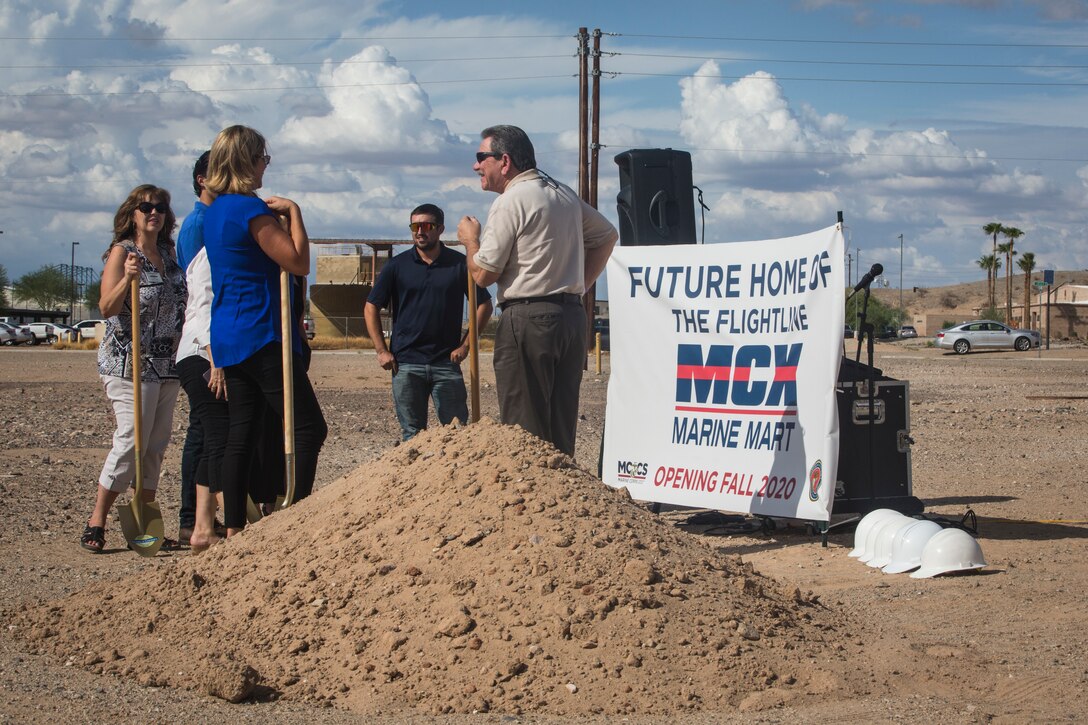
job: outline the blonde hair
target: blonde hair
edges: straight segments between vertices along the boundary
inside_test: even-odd
[[[224,129],[218,134],[211,148],[208,164],[208,172],[205,178],[205,189],[213,196],[224,194],[253,194],[257,183],[256,161],[266,153],[266,140],[257,130],[241,125],[235,125]]]
[[[167,206],[162,227],[157,236],[157,244],[171,249],[175,248],[172,233],[176,225],[176,217],[170,206],[171,198],[168,190],[149,184],[143,184],[133,189],[115,213],[113,238],[103,257],[103,261],[107,260],[110,252],[115,245],[127,240],[135,241],[136,234],[134,217],[137,206],[145,200],[162,203]]]

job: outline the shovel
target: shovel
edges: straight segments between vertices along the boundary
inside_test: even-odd
[[[134,490],[130,502],[117,507],[121,528],[130,548],[143,557],[154,557],[162,546],[164,538],[164,527],[158,502],[145,502],[143,498],[142,459],[143,448],[142,429],[141,352],[139,314],[139,280],[135,279],[131,283],[131,315],[132,325],[131,356],[132,361],[131,368],[133,384],[135,480]]]
[[[281,290],[282,361],[283,381],[283,416],[285,471],[285,496],[276,500],[276,509],[286,508],[294,503],[296,484],[294,411],[293,398],[293,316],[291,302],[291,278],[287,270],[281,270],[280,284]]]
[[[467,283],[468,307],[468,325],[471,397],[470,422],[478,422],[480,417],[479,365],[478,354],[478,336],[476,310],[477,306],[476,293],[476,285],[469,271]]]
[[[283,420],[285,468],[285,494],[277,496],[274,505],[274,510],[283,509],[293,504],[296,486],[295,466],[293,386],[293,358],[292,337],[293,323],[291,305],[291,278],[287,270],[281,270],[281,326],[282,348],[283,392],[284,403]],[[247,523],[255,523],[263,518],[263,513],[251,496],[247,496]]]

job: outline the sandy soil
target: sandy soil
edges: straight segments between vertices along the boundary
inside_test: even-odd
[[[94,373],[94,353],[28,348],[0,349],[0,505],[0,595],[6,628],[0,639],[0,721],[205,721],[221,717],[246,722],[678,721],[1045,722],[1082,720],[1079,694],[1088,682],[1086,579],[1088,401],[1082,399],[1088,351],[1080,348],[951,356],[914,342],[878,345],[878,367],[910,383],[914,492],[932,513],[959,519],[969,507],[978,515],[980,540],[989,565],[981,574],[922,580],[882,574],[847,557],[854,538],[834,530],[826,548],[799,522],[766,534],[693,522],[691,510],[654,514],[594,481],[608,373],[585,375],[577,464],[497,424],[434,432],[400,447],[386,379],[369,352],[316,353],[311,373],[331,429],[314,498],[256,525],[242,537],[197,558],[183,552],[145,560],[126,551],[116,520],[110,519],[106,555],[85,553],[77,545],[112,429],[112,417]],[[160,491],[168,533],[176,532],[179,455],[187,412],[182,395]],[[483,413],[496,414],[488,356],[483,357]]]

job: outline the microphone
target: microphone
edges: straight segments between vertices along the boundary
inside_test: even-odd
[[[874,263],[871,268],[859,281],[853,289],[855,293],[861,290],[861,289],[869,287],[874,279],[882,274],[884,270],[882,265],[878,263]]]

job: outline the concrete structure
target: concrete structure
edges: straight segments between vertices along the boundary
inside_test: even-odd
[[[366,337],[367,333],[363,313],[365,303],[374,283],[384,266],[401,247],[412,246],[412,240],[326,239],[311,239],[310,243],[315,250],[316,260],[315,282],[309,287],[310,316],[313,320],[316,335],[330,337]],[[387,331],[391,329],[391,321],[383,314],[383,327]],[[450,247],[457,243],[444,242]]]
[[[1064,284],[1050,288],[1050,335],[1051,339],[1073,338],[1088,339],[1088,285]],[[1032,297],[1031,315],[1033,322],[1032,328],[1041,330],[1045,336],[1047,332],[1047,291],[1045,287],[1041,292]]]
[[[363,313],[364,305],[375,280],[386,262],[391,259],[398,246],[413,245],[411,240],[391,240],[311,239],[310,243],[315,250],[316,260],[315,282],[309,287],[310,316],[313,320],[316,335],[328,337],[367,337]],[[384,324],[389,329],[387,319]]]

